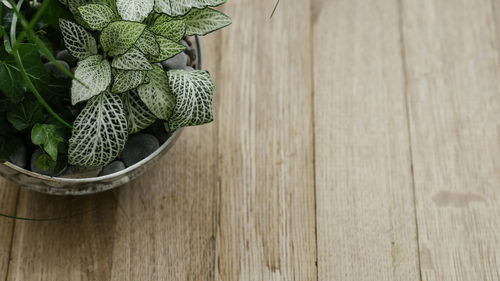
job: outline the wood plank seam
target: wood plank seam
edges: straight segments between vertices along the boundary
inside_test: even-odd
[[[13,222],[11,230],[11,235],[9,251],[7,262],[7,266],[5,278],[4,280],[6,281],[8,280],[10,267],[12,254],[13,245],[15,229],[16,224],[17,220],[13,218]],[[19,203],[20,195],[20,191],[18,188],[18,190],[16,193],[16,202],[14,208],[15,211],[14,216],[17,216],[17,208]]]

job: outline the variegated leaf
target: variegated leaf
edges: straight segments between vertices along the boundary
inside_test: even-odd
[[[106,26],[103,30],[101,34],[100,40],[103,50],[110,56],[114,56],[123,54],[129,50],[136,42],[139,38],[145,29],[145,25],[140,23],[135,22],[119,21],[110,23],[107,27]]]
[[[154,0],[117,0],[116,4],[118,12],[122,19],[130,21],[141,22],[148,17],[149,13],[153,10],[154,6]]]
[[[116,70],[114,74],[114,80],[112,88],[112,93],[123,93],[136,88],[145,82],[146,71],[136,71]]]
[[[144,54],[136,48],[129,49],[129,51],[122,55],[115,57],[112,62],[112,67],[117,69],[128,70],[151,70],[152,66]]]
[[[122,100],[119,95],[112,94],[108,92],[104,92],[90,100],[74,122],[75,129],[69,143],[69,163],[73,165],[92,167],[104,166],[110,163],[120,154],[124,147],[128,136],[128,125]]]
[[[147,29],[146,28],[141,36],[137,41],[135,45],[139,50],[145,54],[149,55],[158,56],[160,53],[160,48],[159,44],[156,40],[155,36],[152,32]]]
[[[93,55],[97,54],[97,45],[95,40],[93,36],[86,30],[81,26],[68,20],[60,19],[60,26],[64,41],[66,47],[71,54],[75,57],[81,60]]]
[[[212,98],[214,86],[207,71],[198,71],[172,70],[167,73],[170,88],[176,99],[176,103],[171,117],[167,120],[166,124],[167,130],[172,131],[181,127],[205,124],[213,121],[212,102]]]
[[[176,42],[166,38],[162,36],[156,36],[156,40],[159,44],[160,48],[160,54],[156,56],[152,55],[148,56],[149,61],[152,62],[160,62],[168,59],[182,52],[186,49],[186,47]]]
[[[162,36],[173,41],[178,42],[185,36],[186,32],[186,24],[184,19],[179,19],[175,20],[165,21],[163,17],[159,17],[155,22],[151,28],[151,31],[154,33]]]
[[[150,81],[148,84],[141,85],[136,89],[141,99],[151,112],[159,119],[168,120],[172,112],[172,110],[175,105],[175,99],[170,90],[168,81],[166,73],[159,67],[155,65],[153,70],[149,71],[147,75]]]
[[[101,4],[88,4],[80,7],[78,9],[83,19],[91,29],[96,30],[101,30],[105,27],[111,22],[117,18],[115,12],[109,7],[105,5]]]
[[[74,105],[80,102],[85,101],[101,93],[107,89],[111,82],[111,68],[109,62],[100,55],[94,55],[79,62],[74,76],[86,85],[84,85],[73,79],[71,93],[72,91],[72,102]]]
[[[142,101],[135,90],[123,95],[123,100],[125,108],[126,116],[127,116],[129,133],[132,134],[136,133],[146,128],[155,122],[157,118],[148,108]]]
[[[208,7],[214,7],[223,4],[227,0],[155,0],[155,10],[158,12],[164,13],[171,16],[180,16],[184,15],[188,12],[193,8],[197,8],[202,9]]]
[[[216,10],[208,8],[203,9],[193,9],[185,16],[186,32],[187,35],[205,35],[212,32],[222,28],[231,24],[232,22],[230,18],[224,14]]]

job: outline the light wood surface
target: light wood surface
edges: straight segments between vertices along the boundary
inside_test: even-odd
[[[233,26],[202,39],[204,67],[210,71],[217,86],[215,101],[216,123],[187,130],[159,165],[131,184],[106,193],[83,197],[53,197],[22,190],[0,179],[0,213],[33,218],[66,218],[40,222],[16,220],[0,217],[0,281],[103,281],[182,280],[253,281],[282,280],[311,281],[407,280],[500,281],[500,2],[493,0],[369,0],[283,0],[270,20],[275,1],[255,0],[230,0],[221,9],[233,18]]]

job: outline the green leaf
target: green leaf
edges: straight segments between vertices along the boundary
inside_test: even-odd
[[[145,29],[145,25],[137,22],[117,21],[118,22],[113,22],[103,29],[100,40],[104,51],[110,56],[114,56],[123,54],[129,50],[136,42],[139,38]]]
[[[175,105],[175,97],[171,92],[169,87],[168,80],[166,73],[159,67],[155,65],[153,70],[149,71],[147,75],[150,81],[148,84],[141,85],[137,89],[138,94],[141,99],[151,112],[159,119],[168,120],[172,114],[172,110]]]
[[[159,44],[160,48],[160,54],[156,56],[152,55],[148,56],[148,58],[150,62],[161,62],[170,58],[182,52],[186,49],[186,47],[176,42],[161,36],[156,36],[156,40]]]
[[[116,4],[118,12],[122,19],[129,21],[141,22],[148,17],[148,16],[152,11],[154,7],[154,0],[117,0]]]
[[[89,101],[74,123],[75,130],[69,142],[69,163],[73,165],[92,167],[105,166],[114,160],[124,148],[128,135],[128,126],[123,103],[119,95],[104,92],[100,95],[93,98]]]
[[[156,117],[141,100],[135,90],[123,96],[123,100],[126,114],[128,122],[129,134],[133,134],[139,132],[144,129],[148,127],[156,121]]]
[[[123,55],[117,56],[113,59],[112,63],[112,67],[117,69],[126,70],[151,70],[152,66],[144,54],[136,48],[132,48]]]
[[[172,115],[167,121],[166,126],[169,132],[181,127],[205,124],[213,121],[212,102],[212,98],[214,87],[208,72],[204,71],[171,70],[167,73],[170,88],[176,99],[176,103]]]
[[[61,136],[59,131],[56,125],[48,124],[35,124],[31,132],[31,139],[33,144],[41,146],[47,154],[51,157],[53,161],[57,161],[58,151],[58,147],[60,143],[64,142],[64,138]]]
[[[143,33],[140,38],[139,38],[135,44],[136,48],[137,48],[143,53],[147,55],[159,56],[160,52],[160,48],[159,44],[156,40],[155,36],[150,30],[146,29],[145,29]]]
[[[114,77],[114,82],[112,88],[112,93],[123,93],[136,88],[145,82],[146,72],[144,71],[136,71],[116,70]]]
[[[7,119],[12,125],[16,130],[21,131],[30,127],[37,123],[43,122],[44,116],[43,109],[41,105],[36,101],[27,99],[21,103],[14,106],[8,111],[7,115]]]
[[[0,47],[0,89],[7,97],[13,101],[20,101],[28,90],[28,86],[24,80],[18,66],[15,61],[15,58],[6,53],[4,49]],[[50,77],[43,64],[42,64],[40,55],[36,46],[32,44],[21,44],[19,48],[19,54],[25,66],[25,71],[32,82],[37,89],[44,89],[47,85]]]
[[[224,14],[216,10],[207,8],[201,10],[199,9],[192,9],[185,17],[186,30],[186,34],[190,36],[193,35],[198,35],[202,36],[222,28],[231,24],[232,22],[230,18]]]
[[[75,57],[81,60],[85,59],[90,56],[97,54],[97,46],[96,42],[94,38],[86,29],[79,25],[70,21],[62,19],[60,21],[60,26],[64,41],[66,47],[71,54]]]
[[[0,26],[0,37],[4,37],[3,36],[5,32],[5,30],[3,26]]]
[[[56,166],[57,165],[57,161],[52,158],[51,156],[46,153],[43,154],[38,157],[37,161],[36,159],[35,166],[44,171],[48,171],[51,168]]]
[[[214,7],[222,4],[226,2],[226,0],[155,0],[155,10],[158,12],[164,13],[171,16],[180,16],[184,15],[189,12],[192,8],[196,8],[201,9],[208,7]]]
[[[71,19],[72,17],[71,13],[68,10],[64,5],[57,1],[50,1],[49,6],[48,6],[46,11],[42,14],[42,18],[44,22],[48,24],[50,26],[58,30],[59,28],[59,19],[63,18],[64,19]]]
[[[105,91],[111,83],[111,67],[108,61],[100,55],[95,55],[79,62],[74,76],[85,84],[83,84],[75,80],[74,79],[71,91],[72,95],[72,101],[73,105],[83,101],[85,101]],[[86,84],[88,88],[85,87]]]
[[[101,30],[105,27],[111,22],[117,18],[115,12],[109,7],[105,5],[99,4],[87,4],[89,5],[80,6],[78,9],[83,19],[88,25],[91,29],[96,30]]]
[[[164,17],[160,16],[155,22],[151,28],[151,31],[154,33],[162,36],[173,41],[178,42],[185,36],[186,32],[186,24],[184,19],[166,21]]]

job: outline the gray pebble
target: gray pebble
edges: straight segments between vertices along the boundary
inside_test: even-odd
[[[50,167],[49,170],[45,171],[40,169],[36,166],[36,162],[40,156],[44,154],[44,151],[40,148],[36,148],[31,157],[30,167],[32,172],[37,173],[43,175],[50,176],[54,176],[55,174],[55,167]]]
[[[195,69],[194,68],[190,66],[186,66],[184,69],[184,70],[189,71],[194,71]]]
[[[163,121],[158,120],[150,126],[143,130],[144,133],[148,133],[153,135],[159,140],[160,144],[162,144],[166,142],[170,137],[171,135],[172,134],[166,131]]]
[[[137,163],[146,158],[155,151],[159,148],[159,143],[158,139],[154,136],[149,134],[137,134],[131,136],[127,142],[121,156],[126,166],[129,167]]]
[[[121,161],[115,161],[103,168],[103,169],[99,176],[104,176],[113,174],[121,171],[126,169],[126,168],[125,164]]]
[[[183,69],[187,64],[188,60],[188,56],[184,53],[182,52],[171,58],[162,62],[162,66],[168,70],[177,69]]]
[[[188,50],[190,47],[190,46],[187,41],[183,40],[181,40],[180,43],[181,44],[187,48]]]
[[[67,62],[70,67],[72,67],[76,66],[77,63],[77,59],[70,54],[67,50],[64,50],[57,53],[56,58],[57,60],[61,60]]]
[[[11,155],[9,159],[9,161],[19,167],[24,169],[27,168],[29,159],[28,149],[23,142],[19,141],[14,151]]]
[[[64,72],[57,67],[54,63],[50,62],[49,62],[45,64],[45,67],[50,74],[57,78],[69,78]],[[70,71],[70,68],[67,62],[59,60],[57,61],[65,68],[69,71]]]
[[[69,166],[61,176],[63,178],[72,178],[76,179],[89,178],[97,177],[99,175],[103,168],[101,167],[89,167],[73,166]]]

